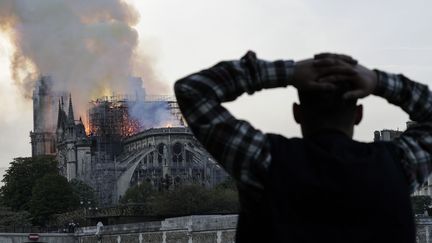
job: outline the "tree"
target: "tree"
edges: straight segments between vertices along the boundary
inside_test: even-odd
[[[148,182],[144,182],[139,185],[137,185],[128,189],[125,194],[119,202],[125,204],[130,203],[139,203],[144,204],[148,203],[153,199],[155,192],[151,184],[147,183]]]
[[[28,204],[32,197],[32,190],[37,180],[48,174],[58,174],[57,163],[53,156],[41,156],[39,157],[15,158],[13,162],[10,163],[10,167],[7,169],[3,179],[4,186],[1,187],[0,192],[2,199],[4,205],[15,211],[22,210],[28,210],[29,206]]]
[[[185,215],[194,214],[217,213],[237,213],[239,208],[238,197],[238,193],[234,185],[231,181],[226,181],[228,182],[213,189],[209,189],[197,184],[187,185],[182,185],[171,190],[155,191],[149,183],[143,183],[137,186],[130,188],[120,202],[124,204],[140,204],[140,206],[144,206],[144,212],[150,216],[164,216]]]
[[[212,213],[238,213],[239,211],[239,206],[240,208],[239,201],[238,192],[236,188],[228,187],[229,188],[224,188],[216,187],[210,191],[210,197],[211,197],[209,202],[210,208]]]
[[[9,208],[0,206],[0,226],[30,226],[31,224],[31,216],[29,212],[25,211],[14,212]]]
[[[158,215],[163,215],[167,216],[172,215],[180,215],[199,214],[211,212],[211,203],[210,205],[211,198],[210,191],[202,186],[200,185],[183,185],[171,191],[167,191],[159,193],[156,197],[154,202],[155,208],[155,213]]]
[[[43,226],[47,224],[51,215],[63,213],[75,209],[79,207],[79,198],[74,193],[71,186],[64,177],[57,174],[48,174],[37,181],[32,191],[32,197],[29,206],[30,211],[34,218],[34,223]]]
[[[216,188],[221,189],[230,189],[236,191],[237,191],[237,188],[235,180],[230,176],[228,176],[225,180],[217,185]]]
[[[79,199],[79,201],[84,203],[86,206],[95,206],[98,204],[97,201],[94,189],[81,180],[76,179],[72,179],[69,183],[72,189],[74,196]],[[87,201],[88,202],[90,202],[90,205],[88,205]]]

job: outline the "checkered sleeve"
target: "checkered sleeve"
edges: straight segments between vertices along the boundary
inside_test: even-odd
[[[234,100],[244,93],[250,94],[265,88],[285,87],[291,82],[293,67],[293,61],[278,61],[270,62],[258,59],[254,52],[248,52],[241,60],[221,62],[210,68],[188,76],[176,82],[174,88],[177,100],[182,113],[193,133],[209,152],[240,185],[254,188],[258,190],[262,189],[266,174],[271,158],[268,139],[265,134],[253,127],[246,121],[236,119],[221,103]]]
[[[409,114],[411,120],[417,122],[408,128],[401,136],[393,141],[402,153],[401,160],[404,169],[410,184],[412,192],[422,185],[426,182],[432,170],[432,94],[426,85],[415,82],[402,75],[390,74],[376,70],[378,77],[378,81],[376,94],[385,98],[391,103],[401,107],[406,112]]]

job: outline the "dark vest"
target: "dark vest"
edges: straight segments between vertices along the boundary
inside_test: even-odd
[[[398,242],[415,242],[415,227],[410,200],[409,187],[401,166],[399,152],[393,144],[388,142],[364,143],[357,142],[343,134],[336,132],[325,132],[306,139],[294,138],[290,139],[277,135],[269,135],[272,159],[268,179],[265,183],[265,193],[259,201],[249,199],[250,192],[239,189],[241,206],[237,234],[237,242],[245,243],[258,242],[314,242],[363,242],[367,243]]]

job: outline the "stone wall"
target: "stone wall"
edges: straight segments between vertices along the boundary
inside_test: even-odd
[[[141,243],[234,243],[235,237],[235,232],[237,220],[237,215],[207,215],[203,216],[190,216],[173,218],[169,218],[162,221],[132,224],[117,225],[101,227],[100,236],[100,242],[96,234],[96,227],[81,228],[81,232],[77,233],[79,243],[130,243],[134,242]],[[417,218],[417,243],[432,243],[432,218]]]
[[[54,243],[234,243],[235,237],[235,231],[237,220],[237,215],[204,215],[200,216],[190,216],[171,218],[161,221],[149,222],[132,224],[114,225],[104,226],[100,228],[99,233],[97,227],[84,227],[79,229],[74,235],[70,234],[39,234],[41,239],[37,242]],[[417,218],[417,243],[432,243],[432,218]],[[28,234],[0,233],[0,243],[17,243],[28,242]]]
[[[163,221],[132,224],[106,226],[102,227],[98,235],[96,227],[82,227],[76,235],[79,243],[157,243],[234,243],[235,235],[235,231],[237,220],[237,215],[205,215],[203,216],[191,216],[172,218],[167,219]]]
[[[76,243],[76,237],[72,234],[50,233],[39,233],[39,241],[36,242],[53,243]],[[18,243],[31,242],[28,238],[29,233],[0,233],[0,243]]]
[[[417,218],[416,222],[417,236],[417,243],[432,243],[432,218],[428,217],[424,217],[426,218]]]

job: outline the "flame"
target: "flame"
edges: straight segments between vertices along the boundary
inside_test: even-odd
[[[90,135],[91,134],[91,130],[88,122],[83,122],[84,127],[85,129],[86,135]]]
[[[133,119],[127,114],[125,114],[121,123],[122,123],[120,135],[124,137],[128,137],[133,135],[141,131],[142,129],[138,121],[137,121]]]
[[[97,136],[106,135],[119,135],[122,137],[128,137],[133,135],[143,130],[143,128],[138,120],[134,119],[129,115],[128,108],[122,102],[106,100],[100,101],[92,101],[94,107],[93,108],[93,115],[90,114],[89,123],[89,134],[93,134]]]
[[[112,96],[113,92],[111,88],[107,86],[104,86],[101,91],[99,97]]]

